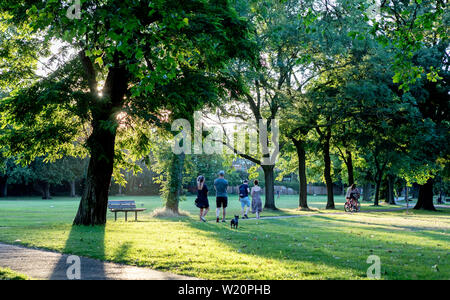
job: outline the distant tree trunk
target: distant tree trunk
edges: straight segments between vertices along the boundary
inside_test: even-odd
[[[376,182],[375,198],[374,202],[374,206],[379,206],[379,200],[380,190],[382,182],[381,178],[380,180],[379,178]]]
[[[375,155],[375,162],[377,170],[375,176],[376,188],[375,195],[374,206],[379,206],[380,188],[381,190],[382,179],[384,174],[385,168],[387,164],[388,160],[386,159],[383,164],[379,164],[376,154]]]
[[[440,180],[439,193],[439,195],[437,203],[440,204],[444,204],[444,200],[443,200],[445,196],[444,197],[443,186],[443,181],[441,176]]]
[[[388,182],[387,180],[388,186],[387,199],[389,204],[393,205],[395,204],[394,193],[394,177],[391,175],[388,176]]]
[[[50,192],[50,185],[48,182],[45,188],[46,198],[46,199],[50,199],[52,198]]]
[[[7,181],[8,177],[6,175],[1,177],[0,178],[0,189],[1,187],[0,193],[0,197],[7,197]]]
[[[348,183],[350,187],[353,183],[354,185],[354,173],[353,166],[352,155],[351,151],[347,150],[346,151],[346,157],[347,155],[346,163],[348,175]]]
[[[411,198],[418,198],[419,185],[416,183],[414,183],[411,188],[410,192],[411,196]]]
[[[274,183],[275,179],[274,172],[274,165],[262,165],[263,173],[264,171],[265,183],[265,204],[264,208],[276,210],[277,209],[275,204],[274,189]]]
[[[297,151],[298,160],[299,168],[299,207],[303,209],[308,209],[307,200],[307,188],[306,165],[306,152],[304,146],[304,142],[301,140],[292,139]]]
[[[45,187],[43,185],[39,184],[39,190],[41,194],[41,198],[44,199],[46,199],[45,194]]]
[[[418,200],[414,208],[415,209],[422,209],[426,210],[435,211],[436,210],[433,203],[433,187],[434,181],[431,177],[424,185],[419,185],[419,193]]]
[[[387,176],[384,181],[383,179],[381,186],[380,187],[380,199],[383,199],[384,197],[384,201],[385,203],[389,203],[389,186]]]
[[[137,187],[136,181],[136,177],[132,174],[134,173],[130,172],[130,176],[129,189],[131,193],[135,194],[137,190],[136,185]]]
[[[183,169],[184,169],[185,154],[184,153],[177,155],[173,154],[172,160],[171,161],[171,165],[167,180],[168,188],[166,201],[165,206],[166,209],[171,211],[176,214],[179,214],[179,202],[182,190]]]
[[[326,185],[327,193],[327,202],[326,209],[334,209],[335,207],[333,189],[333,184],[331,174],[331,164],[330,149],[331,129],[328,129],[328,131],[325,137],[323,144],[324,166],[324,176]]]
[[[47,182],[43,182],[41,185],[42,199],[51,199],[50,190],[50,184]]]
[[[364,183],[363,190],[363,201],[371,201],[370,196],[370,189],[371,185],[367,183],[365,185]]]
[[[70,181],[70,197],[74,198],[75,196],[76,198],[76,184],[75,180],[71,180],[73,181]]]
[[[405,200],[407,208],[409,207],[408,191],[408,187],[406,183],[406,180],[405,182]]]
[[[123,185],[119,184],[118,191],[119,196],[122,196],[122,186]]]

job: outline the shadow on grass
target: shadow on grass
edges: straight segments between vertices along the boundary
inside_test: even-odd
[[[317,216],[317,218],[333,222],[347,224],[361,224],[371,226],[376,226],[380,228],[371,228],[370,230],[381,232],[398,232],[400,231],[404,234],[410,234],[427,238],[435,240],[439,242],[445,242],[447,237],[442,234],[430,232],[431,231],[445,231],[445,229],[437,227],[423,226],[411,226],[403,225],[387,224],[371,221],[360,222],[351,220],[347,220],[335,219],[330,217],[324,216]]]
[[[340,227],[330,223],[327,217],[314,216],[317,226],[311,226],[307,218],[304,223],[292,222],[286,219],[268,220],[260,221],[259,225],[242,223],[239,230],[231,230],[228,226],[219,228],[197,222],[190,222],[190,226],[203,232],[210,238],[214,239],[244,255],[256,256],[266,259],[277,260],[281,263],[286,263],[286,271],[291,269],[303,262],[317,265],[314,269],[319,270],[324,266],[331,267],[338,271],[343,270],[343,274],[332,274],[324,272],[324,278],[332,278],[349,279],[345,276],[364,278],[368,267],[366,260],[369,256],[374,254],[380,256],[383,266],[382,270],[383,278],[393,279],[410,278],[416,274],[418,269],[423,269],[417,278],[443,278],[448,275],[432,273],[428,266],[429,262],[424,260],[423,264],[411,263],[409,266],[403,262],[409,261],[410,257],[402,251],[405,247],[404,243],[395,240],[389,241],[379,240],[340,231]],[[445,256],[445,250],[432,247],[428,247],[421,245],[422,253],[433,253],[437,250],[442,251],[442,255]],[[306,276],[311,275],[316,271],[297,269]],[[353,222],[340,221],[350,227],[354,226]],[[305,225],[304,230],[298,231],[300,225]],[[410,250],[414,252],[413,245],[409,244]],[[403,264],[398,261],[402,256]],[[431,236],[424,234],[424,237],[432,238]],[[417,233],[407,232],[412,235]],[[391,249],[396,249],[393,254]]]
[[[394,229],[401,229],[413,231],[428,230],[438,230],[442,229],[438,227],[425,226],[419,227],[421,226],[412,226],[389,224],[377,223],[373,221],[364,221],[344,220],[336,219],[322,215],[317,217],[330,221],[348,223],[365,224],[386,227]],[[450,218],[449,211],[445,211],[425,212],[418,214],[408,215],[405,210],[390,210],[385,212],[394,213],[391,215],[380,215],[372,214],[373,217],[398,217],[419,216],[423,215],[428,216],[435,216],[441,214],[445,215],[446,213]],[[370,213],[367,211],[362,211],[359,213]],[[348,215],[352,215],[352,213],[348,213]]]
[[[68,274],[74,274],[73,269],[68,270],[71,266],[75,266],[75,261],[68,259],[71,254],[76,253],[79,255],[94,257],[104,260],[105,258],[105,245],[104,241],[105,235],[105,226],[72,226],[64,247],[61,251],[63,254],[55,266],[50,279],[53,280],[61,280],[74,279],[72,278],[68,278]],[[82,280],[91,279],[102,280],[107,278],[105,272],[103,261],[88,259],[80,256],[80,275]]]
[[[127,257],[130,251],[133,247],[133,243],[128,241],[123,243],[116,249],[115,249],[114,253],[112,257],[112,260],[115,262],[123,263],[127,263],[127,260],[123,258]]]

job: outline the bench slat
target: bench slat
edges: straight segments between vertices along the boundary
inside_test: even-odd
[[[110,211],[134,211],[138,209],[135,208],[128,208],[130,209],[124,208],[110,208]]]
[[[115,213],[115,220],[117,220],[117,212],[125,212],[125,221],[127,221],[127,212],[135,212],[135,219],[137,222],[137,212],[141,212],[146,210],[146,208],[136,208],[136,204],[134,200],[110,200],[112,201],[108,201],[108,207],[110,211]]]
[[[122,209],[120,208],[127,209],[132,209],[136,208],[136,206],[135,201],[131,200],[110,200],[112,201],[108,201],[108,208],[113,209]]]

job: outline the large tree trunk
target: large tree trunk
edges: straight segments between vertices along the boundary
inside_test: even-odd
[[[77,214],[74,221],[74,225],[101,225],[106,223],[107,206],[109,189],[113,170],[114,156],[114,149],[116,132],[98,124],[94,126],[93,131],[88,141],[90,148],[91,156],[89,162],[86,180],[86,186],[82,196]]]
[[[326,185],[327,193],[327,202],[326,209],[333,209],[335,208],[334,199],[333,188],[333,184],[331,174],[331,167],[330,146],[330,134],[327,134],[327,136],[323,144],[324,165],[324,176]]]
[[[169,172],[167,180],[168,188],[167,196],[165,205],[166,209],[171,211],[175,213],[175,214],[179,214],[179,203],[180,197],[182,190],[182,184],[184,164],[185,159],[185,155],[186,154],[182,153],[178,155],[173,154],[171,164],[171,168]]]
[[[274,182],[275,178],[274,173],[274,165],[263,165],[262,168],[264,172],[265,182],[265,204],[264,208],[267,209],[271,209],[275,210],[277,209],[275,204],[274,191]]]
[[[418,200],[414,208],[415,209],[421,209],[434,211],[436,210],[433,203],[433,187],[434,181],[431,177],[424,185],[419,185],[419,193]]]
[[[118,124],[117,125],[116,114],[122,107],[125,94],[128,88],[128,73],[125,65],[120,65],[117,52],[114,58],[114,66],[110,67],[103,90],[103,97],[99,98],[98,94],[95,69],[91,61],[81,51],[80,58],[83,64],[90,87],[93,102],[91,110],[92,116],[92,132],[88,139],[87,143],[90,153],[90,157],[86,179],[86,185],[80,203],[78,211],[73,223],[75,225],[104,225],[106,221],[109,187],[110,188],[114,162],[114,155],[115,141]]]
[[[354,173],[353,166],[352,155],[351,151],[347,150],[346,151],[346,157],[347,155],[346,163],[348,175],[348,183],[350,187],[353,183],[354,185]]]
[[[299,140],[293,139],[293,141],[297,151],[299,168],[298,173],[299,171],[299,207],[303,209],[309,209],[307,203],[307,188],[306,165],[306,152],[305,150],[303,141]]]
[[[70,197],[74,198],[75,196],[76,198],[76,184],[75,180],[71,180],[70,183]]]

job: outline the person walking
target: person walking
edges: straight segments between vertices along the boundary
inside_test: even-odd
[[[220,210],[222,207],[223,213],[222,222],[226,222],[226,210],[228,202],[227,187],[228,189],[228,181],[224,179],[225,174],[224,170],[219,172],[219,176],[214,182],[214,187],[216,191],[216,220],[217,224],[219,222]]]
[[[197,178],[197,198],[195,202],[196,206],[200,209],[200,219],[201,221],[206,222],[206,221],[205,217],[209,210],[209,202],[207,197],[208,193],[208,189],[206,184],[205,181],[205,177],[201,175]]]
[[[242,185],[239,186],[239,200],[241,203],[241,214],[243,219],[248,219],[248,212],[251,205],[249,198],[249,191],[248,180],[244,180]]]
[[[260,213],[262,212],[262,208],[261,193],[262,189],[259,186],[259,182],[260,181],[256,180],[254,182],[254,188],[253,186],[251,190],[252,204],[251,202],[252,208],[252,213],[256,214],[256,218],[259,219],[260,219]]]

